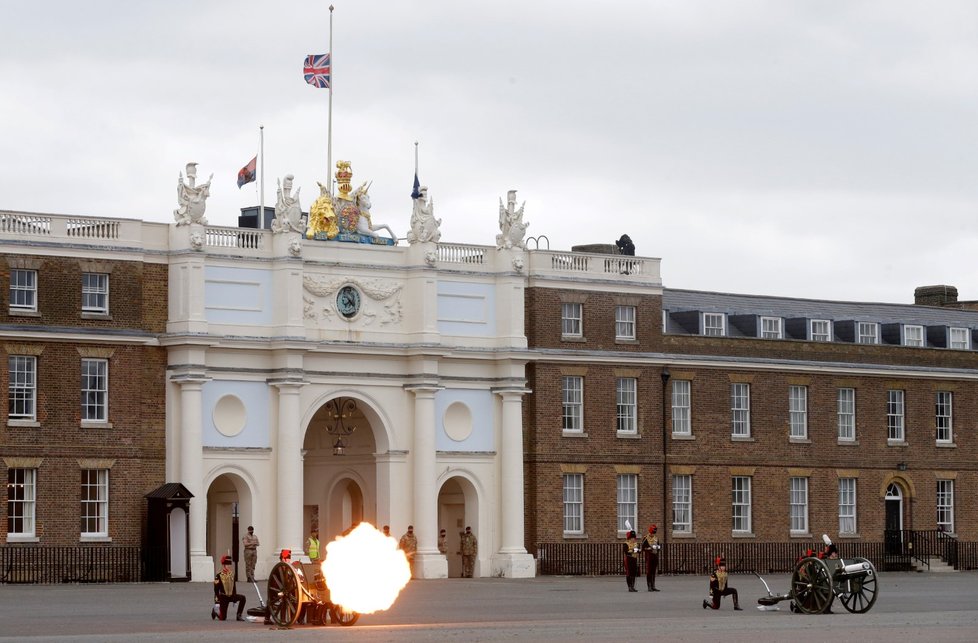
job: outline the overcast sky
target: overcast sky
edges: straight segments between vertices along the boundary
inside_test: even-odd
[[[957,285],[961,299],[978,299],[978,7],[974,0],[909,1],[643,0],[634,2],[333,0],[333,160],[350,160],[356,183],[372,179],[373,218],[407,234],[416,140],[420,142],[420,178],[433,198],[444,242],[494,245],[500,197],[517,188],[531,235],[547,235],[551,250],[631,236],[640,256],[660,257],[665,287],[842,300],[911,302],[916,285]],[[212,225],[235,226],[240,207],[258,204],[257,184],[236,188],[236,171],[257,153],[259,124],[265,125],[265,205],[274,205],[276,179],[293,173],[306,210],[327,175],[327,92],[302,81],[303,58],[329,49],[329,1],[0,0],[0,210],[120,217],[172,223],[178,173],[195,160],[200,181],[214,174],[206,215]]]

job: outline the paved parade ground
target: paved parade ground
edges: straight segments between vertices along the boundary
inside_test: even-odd
[[[732,575],[731,584],[739,590],[743,612],[735,612],[727,597],[718,613],[700,607],[707,590],[707,577],[661,577],[659,593],[643,591],[627,594],[623,577],[545,577],[527,580],[467,579],[411,581],[390,611],[364,616],[350,628],[301,626],[286,631],[259,623],[210,620],[212,587],[205,583],[23,586],[0,585],[0,640],[151,641],[392,641],[613,641],[642,640],[652,638],[681,641],[889,641],[978,641],[978,572],[957,573],[882,573],[879,579],[880,593],[876,605],[865,615],[849,615],[836,601],[833,614],[812,616],[792,614],[784,602],[779,611],[758,612],[756,600],[766,592],[756,576]],[[765,576],[773,592],[787,590],[789,575]],[[241,583],[251,606],[258,603],[254,587]]]

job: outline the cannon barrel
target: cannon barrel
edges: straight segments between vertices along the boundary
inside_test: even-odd
[[[848,575],[870,571],[871,567],[869,563],[864,561],[865,562],[854,563],[846,565],[840,569],[842,574]]]

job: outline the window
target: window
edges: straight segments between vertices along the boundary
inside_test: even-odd
[[[811,341],[829,342],[832,338],[832,325],[830,320],[814,320],[810,320],[810,337]]]
[[[936,442],[949,443],[953,442],[953,393],[948,391],[938,391],[936,394],[936,409],[935,413],[936,429]]]
[[[81,495],[80,532],[82,536],[108,537],[108,494],[109,490],[108,481],[109,469],[81,469]]]
[[[564,525],[564,534],[583,534],[583,474],[563,474]]]
[[[855,389],[851,388],[840,388],[838,391],[838,403],[837,407],[838,427],[838,439],[844,441],[854,441],[856,437],[855,435],[856,425]]]
[[[691,475],[673,475],[672,480],[673,520],[673,531],[681,533],[692,533],[692,508]]]
[[[579,376],[563,376],[563,423],[562,427],[564,431],[583,432],[583,377]]]
[[[37,470],[28,468],[9,468],[8,473],[7,534],[28,537],[35,537],[36,483]]]
[[[761,317],[761,337],[765,339],[782,339],[782,319],[778,317]]]
[[[732,436],[739,437],[750,437],[750,407],[749,384],[741,383],[733,383],[731,387],[732,434]]]
[[[904,325],[904,346],[919,347],[925,346],[924,339],[924,331],[923,326],[915,325]]]
[[[620,433],[628,433],[633,434],[637,433],[637,380],[634,378],[617,378],[617,431]]]
[[[675,435],[691,435],[691,382],[686,380],[672,380],[672,433]]]
[[[104,359],[82,359],[81,364],[81,420],[88,421],[106,422],[108,418],[107,412],[108,392],[108,361]]]
[[[23,311],[37,311],[37,270],[12,269],[10,273],[10,288],[9,307],[12,310]]]
[[[703,334],[707,336],[725,336],[725,316],[721,313],[703,313]]]
[[[790,438],[803,439],[807,438],[807,386],[789,386],[789,412]]]
[[[901,442],[905,440],[904,422],[904,391],[900,390],[887,390],[887,415],[888,439],[892,441],[899,441]]]
[[[751,478],[744,476],[736,476],[732,478],[732,528],[734,532],[751,533]]]
[[[627,531],[626,522],[634,526],[638,525],[637,518],[637,482],[638,476],[635,474],[623,474],[617,476],[617,528],[619,532],[623,532]]]
[[[580,303],[562,303],[562,337],[582,337],[582,309],[583,305]]]
[[[82,312],[108,314],[109,274],[93,273],[82,273]]]
[[[937,480],[937,527],[939,531],[954,533],[954,480]]]
[[[965,328],[951,328],[949,338],[949,349],[968,350],[970,346],[969,330]]]
[[[616,339],[621,340],[634,340],[636,336],[635,328],[636,312],[636,306],[626,306],[618,305],[616,309],[615,329]]]
[[[9,380],[8,389],[8,419],[33,421],[36,417],[36,357],[10,355],[8,359]]]
[[[794,534],[801,534],[808,533],[808,478],[802,477],[792,477],[790,480],[790,531]]]
[[[856,478],[839,478],[839,534],[857,534],[856,509]]]
[[[878,324],[874,322],[858,322],[857,343],[864,344],[875,344],[879,343],[879,331]]]

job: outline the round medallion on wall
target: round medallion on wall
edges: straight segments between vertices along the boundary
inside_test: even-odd
[[[221,397],[215,404],[212,417],[214,425],[218,432],[227,437],[233,437],[244,429],[247,418],[246,408],[242,400],[234,395],[228,394]]]
[[[337,309],[340,315],[347,319],[351,319],[357,315],[360,310],[361,300],[360,292],[353,286],[348,285],[341,288],[337,293],[336,302]]]
[[[456,442],[463,442],[471,436],[473,429],[473,420],[472,413],[468,406],[461,402],[454,402],[449,405],[445,411],[443,420],[445,432],[450,439]]]

